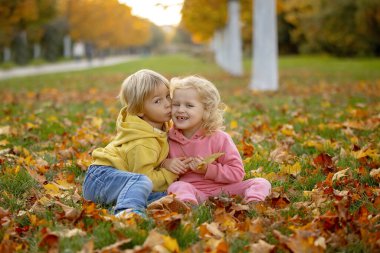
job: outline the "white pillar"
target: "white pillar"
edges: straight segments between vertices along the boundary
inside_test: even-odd
[[[41,47],[39,43],[34,43],[33,46],[33,58],[35,59],[39,59],[41,56]]]
[[[3,52],[3,61],[5,62],[9,62],[11,59],[11,49],[8,47],[4,47]]]
[[[240,76],[243,74],[242,57],[242,39],[241,35],[240,12],[240,4],[238,0],[228,0],[228,16],[227,29],[228,35],[227,35],[229,43],[228,44],[228,49],[227,53],[228,55],[226,65],[229,73],[236,76]]]
[[[64,57],[67,58],[71,58],[72,54],[71,53],[71,37],[69,35],[65,35],[63,40],[64,44]]]
[[[251,89],[260,90],[278,90],[278,50],[277,29],[276,6],[276,0],[254,0],[254,12],[253,25],[254,29],[252,74],[250,86]]]

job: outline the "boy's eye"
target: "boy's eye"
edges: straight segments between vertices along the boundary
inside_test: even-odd
[[[190,108],[193,107],[195,107],[191,104],[187,104],[186,106]]]
[[[179,106],[179,104],[177,103],[173,103],[172,106]]]

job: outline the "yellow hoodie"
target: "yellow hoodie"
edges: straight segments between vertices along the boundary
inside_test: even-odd
[[[93,164],[111,166],[118,169],[146,175],[153,181],[153,191],[165,191],[167,188],[178,176],[164,168],[159,167],[163,160],[167,157],[169,149],[167,138],[167,133],[153,127],[145,121],[136,116],[128,115],[125,106],[120,112],[116,123],[117,129],[117,136],[104,148],[98,148],[93,151],[92,156],[94,160]]]

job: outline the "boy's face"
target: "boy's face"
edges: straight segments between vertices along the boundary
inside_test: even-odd
[[[181,129],[183,134],[189,138],[201,127],[203,121],[203,117],[205,110],[198,93],[195,89],[191,88],[187,89],[176,89],[173,94],[172,109],[172,119],[174,124],[176,128]]]
[[[143,111],[137,115],[140,117],[151,125],[156,128],[161,129],[164,123],[170,121],[171,117],[171,100],[169,90],[164,84],[158,86],[155,90],[148,95],[143,104]]]

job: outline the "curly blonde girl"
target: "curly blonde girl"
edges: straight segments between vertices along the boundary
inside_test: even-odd
[[[196,90],[199,94],[200,100],[204,107],[204,113],[201,127],[205,130],[206,135],[209,135],[218,130],[223,130],[224,117],[223,117],[225,106],[221,101],[220,95],[217,89],[213,83],[202,77],[193,75],[181,78],[177,77],[176,78],[172,78],[170,82],[171,96],[173,96],[174,91],[178,89],[187,89],[192,88]]]

